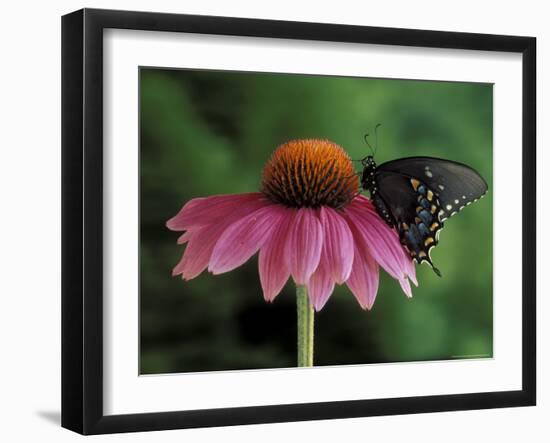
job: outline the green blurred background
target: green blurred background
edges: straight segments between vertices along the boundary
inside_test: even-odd
[[[379,122],[377,163],[405,156],[424,155],[446,158],[465,163],[477,169],[489,183],[488,196],[447,221],[432,257],[444,276],[439,279],[425,264],[416,268],[420,287],[413,288],[414,298],[407,299],[396,282],[381,270],[380,289],[372,312],[363,311],[345,286],[338,287],[323,310],[315,316],[315,365],[333,365],[426,360],[492,356],[492,85],[479,84],[294,75],[140,68],[141,193],[141,318],[141,344],[140,367],[143,374],[259,368],[291,367],[296,365],[296,329],[294,288],[291,280],[272,305],[263,301],[257,269],[257,257],[231,273],[215,276],[205,273],[188,282],[170,276],[184,249],[176,244],[178,234],[167,229],[164,224],[192,197],[258,191],[263,164],[278,145],[294,138],[327,138],[343,146],[352,158],[359,159],[369,153],[362,136]]]

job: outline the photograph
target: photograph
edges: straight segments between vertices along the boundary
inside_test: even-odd
[[[550,204],[550,155],[542,156],[550,113],[550,89],[540,85],[550,74],[550,28],[543,2],[514,5],[477,2],[452,8],[433,0],[378,3],[222,0],[190,2],[32,0],[4,3],[2,91],[2,197],[2,311],[1,442],[108,443],[127,442],[324,443],[365,441],[428,443],[550,442],[550,384],[543,381],[550,368],[550,322],[544,320],[550,285],[543,270],[550,267]]]
[[[139,375],[252,370],[493,358],[493,83],[486,83],[333,76],[296,73],[230,71],[139,66]]]

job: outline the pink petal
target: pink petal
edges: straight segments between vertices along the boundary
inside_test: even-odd
[[[322,207],[320,211],[320,218],[324,229],[323,248],[323,256],[327,266],[327,271],[332,278],[336,283],[340,284],[347,280],[352,270],[354,250],[353,236],[349,228],[347,221],[337,212],[333,209],[328,207]]]
[[[412,297],[412,292],[410,284],[408,279],[404,278],[404,279],[399,280],[400,285],[403,291],[409,299],[410,298]]]
[[[292,276],[298,285],[303,285],[307,283],[310,277],[318,266],[320,259],[323,242],[323,231],[322,226],[315,213],[315,210],[308,208],[300,208],[297,211],[287,238],[285,253],[285,257]]]
[[[328,300],[334,289],[335,283],[328,270],[323,263],[323,259],[309,280],[307,287],[310,301],[316,312],[320,311],[324,306]]]
[[[364,207],[369,210],[376,212],[375,206],[372,202],[367,196],[363,194],[359,194],[354,200],[355,203],[359,203]]]
[[[215,245],[212,255],[210,259],[209,270],[214,274],[218,274],[230,271],[243,264],[262,247],[271,234],[273,230],[281,221],[285,213],[283,209],[276,205],[272,205],[259,209],[241,219],[236,221],[225,230]]]
[[[166,224],[169,229],[177,231],[186,230],[192,227],[199,227],[215,223],[230,215],[235,208],[243,205],[250,204],[253,206],[267,206],[269,203],[261,193],[249,193],[247,194],[237,194],[212,196],[204,198],[195,198],[186,203],[176,216],[170,219]]]
[[[344,211],[347,216],[351,227],[357,231],[357,235],[365,240],[370,253],[377,262],[393,277],[400,280],[412,273],[412,261],[404,249],[399,240],[397,232],[391,228],[380,218],[378,214],[362,203],[359,199],[355,199]]]
[[[184,234],[180,238],[188,241],[185,251],[180,261],[173,270],[173,275],[177,275],[181,274],[183,279],[189,280],[196,277],[207,267],[213,251],[214,247],[222,234],[232,223],[258,209],[264,205],[262,201],[251,201],[235,208],[225,217],[214,223],[200,227],[196,227]]]
[[[214,225],[215,226],[199,228],[192,234],[181,259],[172,272],[173,276],[181,274],[183,279],[189,280],[194,278],[206,269],[215,244],[221,234],[226,226]]]
[[[408,253],[405,249],[399,242],[400,247],[396,249],[396,253],[398,257],[401,261],[407,275],[416,286],[419,286],[416,278],[416,270],[415,265],[413,261]],[[363,195],[361,195],[356,198],[355,203],[364,209],[370,211],[373,216],[379,216],[371,201]],[[399,237],[397,233],[394,228],[389,227],[385,222],[380,224],[383,228],[388,229],[392,232],[395,238],[399,241]]]
[[[350,276],[346,283],[363,309],[371,309],[374,303],[377,294],[379,282],[379,266],[365,248],[357,245],[355,251],[353,268]]]
[[[411,258],[407,263],[408,263],[407,270],[408,268],[407,273],[408,277],[416,287],[418,287],[418,283],[416,275],[416,270],[414,262],[413,262]]]
[[[259,257],[259,272],[261,284],[263,291],[265,301],[272,301],[280,292],[286,283],[290,275],[289,267],[284,257],[285,251],[285,247],[289,229],[293,222],[295,211],[290,209],[283,208],[285,212],[284,218],[273,231],[271,235],[260,250]]]
[[[191,232],[189,231],[187,231],[184,233],[178,238],[177,243],[178,244],[184,244],[189,241],[191,237]]]

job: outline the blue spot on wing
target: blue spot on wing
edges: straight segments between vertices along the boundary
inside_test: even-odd
[[[431,224],[433,218],[431,213],[430,212],[426,210],[422,210],[418,215],[420,217],[424,224],[429,225]]]
[[[426,199],[422,199],[420,203],[422,207],[429,210],[431,207],[431,203]]]
[[[429,236],[430,234],[430,232],[427,226],[423,223],[419,223],[418,225],[418,229],[423,238],[425,238]]]

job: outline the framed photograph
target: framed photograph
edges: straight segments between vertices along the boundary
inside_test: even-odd
[[[62,17],[63,258],[62,331],[62,426],[83,434],[93,434],[535,405],[536,398],[535,285],[536,236],[535,73],[535,38],[217,17],[84,9]]]

